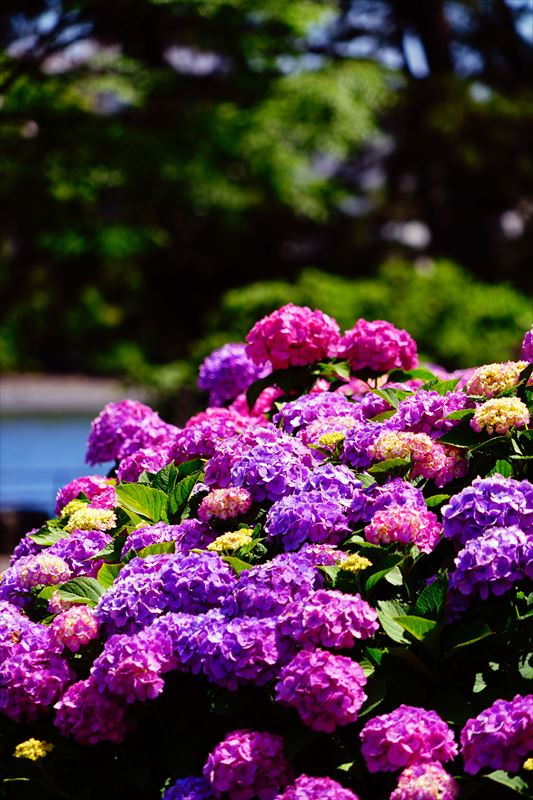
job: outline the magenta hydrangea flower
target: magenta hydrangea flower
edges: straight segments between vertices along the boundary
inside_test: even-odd
[[[276,685],[276,700],[284,705],[295,708],[304,723],[316,731],[333,732],[337,726],[352,723],[357,719],[358,713],[366,698],[363,688],[366,683],[366,677],[360,665],[350,658],[318,650],[301,650],[281,671],[279,680]]]
[[[247,513],[252,504],[252,497],[250,493],[247,489],[239,487],[229,487],[211,491],[202,501],[198,510],[198,517],[202,520],[208,520],[214,517],[225,520],[234,518]]]
[[[327,777],[310,777],[306,775],[300,775],[293,784],[286,788],[284,792],[279,795],[275,800],[358,800],[358,797],[350,790],[343,787],[337,782]]]
[[[210,785],[204,778],[192,777],[186,777],[178,780],[171,786],[166,789],[162,796],[161,800],[215,800],[215,796],[212,792]]]
[[[416,343],[405,330],[397,328],[387,321],[381,320],[369,321],[360,318],[351,330],[346,331],[339,341],[338,357],[347,359],[353,371],[369,369],[377,373],[383,373],[388,372],[396,368],[406,370],[416,368],[418,361]]]
[[[120,459],[140,449],[161,444],[169,440],[177,429],[161,420],[157,413],[147,406],[137,401],[131,400],[107,403],[99,416],[92,423],[87,445],[86,461],[91,465]]]
[[[470,774],[475,774],[485,768],[515,772],[521,768],[523,760],[533,751],[533,694],[523,696],[517,695],[510,701],[498,700],[474,718],[469,719],[461,732],[460,739],[465,771]]]
[[[414,765],[429,762],[443,762],[453,759],[457,754],[457,745],[454,740],[453,732],[435,711],[428,711],[422,708],[402,704],[392,712],[373,718],[366,723],[360,734],[362,744],[361,750],[370,772],[395,771]]]
[[[313,543],[339,544],[350,535],[350,526],[347,515],[348,502],[334,494],[328,495],[318,491],[301,492],[289,495],[274,503],[268,513],[265,525],[265,531],[269,539],[278,540],[285,551],[297,550],[306,540]]]
[[[282,369],[292,366],[301,366],[315,363],[326,357],[335,355],[340,333],[337,322],[319,310],[314,310],[289,303],[258,321],[252,328],[246,337],[247,346],[246,353],[257,364],[271,363],[273,369]]]
[[[205,412],[201,412],[190,419],[182,430],[175,436],[171,450],[171,457],[177,464],[197,457],[208,458],[214,454],[216,447],[220,442],[257,425],[259,420],[255,417],[243,416],[230,409],[224,408],[209,408]]]
[[[14,648],[0,666],[0,711],[15,722],[24,722],[33,720],[48,709],[60,696],[76,676],[64,658],[44,644],[34,640],[30,649],[20,647]]]
[[[86,745],[93,745],[103,741],[121,742],[126,735],[125,704],[121,699],[104,694],[99,691],[93,679],[88,679],[74,683],[54,706],[56,712],[54,723],[59,729],[62,735],[74,738],[78,743]]]
[[[521,358],[522,358],[529,362],[533,361],[533,325],[530,330],[525,333],[522,344],[521,351]]]
[[[255,381],[266,376],[271,370],[270,365],[259,366],[247,355],[245,343],[229,343],[212,351],[200,365],[197,384],[199,389],[209,392],[209,406],[222,406],[234,399],[243,392]]]
[[[533,533],[533,485],[527,480],[519,481],[497,475],[486,478],[475,478],[471,485],[452,497],[448,503],[442,507],[443,525],[444,536],[461,546],[473,538],[478,537],[491,527],[506,527],[517,526],[526,533]]]
[[[74,479],[60,489],[57,494],[55,510],[55,514],[59,515],[63,508],[71,501],[77,498],[80,493],[83,493],[88,499],[92,507],[97,508],[112,509],[116,504],[116,494],[114,486],[109,480],[102,476],[94,475],[90,475]]]
[[[5,601],[0,601],[0,664],[16,652],[29,652],[36,650],[51,652],[55,650],[49,627],[32,621],[12,603]]]
[[[437,800],[456,800],[459,795],[459,786],[456,780],[446,772],[438,761],[409,766],[400,774],[397,787],[390,796],[390,800]]]
[[[100,625],[93,609],[85,605],[76,605],[56,616],[50,627],[52,637],[60,646],[64,646],[73,652],[77,652],[84,646],[98,637],[99,633]]]
[[[210,752],[203,770],[203,775],[209,782],[217,799],[226,794],[229,800],[274,800],[280,789],[284,788],[292,779],[292,771],[284,753],[283,737],[266,732],[258,732],[244,729],[231,732]]]
[[[278,386],[269,386],[261,392],[251,409],[249,407],[248,401],[245,393],[239,394],[229,408],[242,415],[247,416],[257,417],[262,419],[266,419],[266,415],[274,408],[275,401],[285,393]]]
[[[372,637],[379,628],[377,612],[358,594],[352,595],[333,590],[319,590],[299,602],[289,605],[279,618],[279,632],[295,641],[302,647],[320,646],[325,648],[340,649],[354,648],[355,642]]]
[[[377,545],[396,543],[403,545],[414,544],[424,553],[429,553],[434,550],[440,539],[442,527],[435,514],[426,508],[412,507],[402,505],[392,504],[386,508],[376,511],[364,532],[367,541]]]
[[[119,464],[116,475],[119,482],[129,482],[133,483],[137,481],[142,472],[157,473],[172,461],[170,444],[167,446],[160,446],[156,449],[152,447],[143,448],[138,450],[122,459]]]
[[[101,654],[96,658],[91,669],[91,677],[99,692],[122,696],[129,703],[154,699],[163,691],[164,685],[162,674],[172,666],[172,646],[170,638],[158,631],[156,636],[151,628],[133,635],[114,635],[107,641]]]

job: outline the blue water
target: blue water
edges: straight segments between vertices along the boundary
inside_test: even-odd
[[[87,439],[92,416],[79,415],[61,416],[23,416],[4,416],[0,421],[0,507],[13,509],[36,510],[53,514],[57,490],[73,478],[90,474],[107,474],[111,464],[90,467],[84,462]]]

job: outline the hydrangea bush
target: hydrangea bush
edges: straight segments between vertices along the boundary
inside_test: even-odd
[[[108,404],[90,427],[87,462],[117,461],[109,475],[82,476],[57,491],[56,517],[21,539],[0,582],[0,685],[2,798],[218,800],[502,800],[532,795],[533,708],[531,646],[533,536],[531,330],[517,349],[522,361],[484,365],[449,376],[441,369],[420,367],[413,337],[385,321],[358,320],[347,332],[323,312],[289,304],[256,323],[245,341],[214,351],[200,368],[199,381],[211,404],[180,428],[167,423],[148,407],[130,400]]]

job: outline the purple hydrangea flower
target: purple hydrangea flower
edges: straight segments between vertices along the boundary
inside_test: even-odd
[[[270,364],[259,366],[247,355],[245,343],[230,343],[218,348],[205,358],[200,366],[197,384],[199,389],[209,392],[209,406],[222,406],[234,399],[243,392],[255,381],[266,376],[271,370]]]
[[[265,525],[265,531],[269,539],[278,539],[285,551],[297,550],[306,540],[313,543],[340,544],[350,534],[350,526],[347,515],[348,501],[344,501],[336,494],[329,495],[318,491],[300,492],[281,499],[272,506],[268,513]]]
[[[467,395],[461,392],[450,392],[445,395],[441,395],[435,391],[420,390],[401,401],[395,414],[388,422],[389,427],[396,430],[427,434],[434,438],[441,436],[458,424],[458,420],[447,420],[446,416],[453,412],[474,407],[474,403],[470,401]]]
[[[510,701],[498,700],[474,718],[468,720],[460,735],[461,750],[467,774],[475,774],[485,768],[515,772],[521,768],[524,757],[530,754],[533,748],[533,694],[523,696],[517,695]]]
[[[169,669],[172,663],[172,647],[170,638],[162,635],[161,631],[157,631],[157,636],[150,628],[133,635],[114,635],[106,642],[103,652],[96,658],[91,669],[91,677],[99,692],[123,696],[128,704],[138,700],[143,701],[154,699],[163,691],[164,681],[161,674]]]
[[[216,798],[226,794],[229,800],[273,800],[280,790],[292,780],[292,770],[285,757],[283,740],[280,736],[264,732],[258,732],[244,729],[231,732],[213,750],[209,755],[203,770],[203,775],[209,781]]]
[[[362,753],[370,772],[395,771],[414,765],[433,761],[444,762],[453,759],[457,754],[457,748],[452,731],[435,711],[428,711],[422,708],[402,704],[392,712],[372,718],[361,731]]]
[[[246,452],[257,445],[277,442],[282,436],[281,432],[273,425],[268,422],[239,434],[220,441],[215,446],[214,452],[207,462],[204,473],[204,478],[206,485],[212,488],[225,488],[229,486],[231,481],[231,466]]]
[[[150,624],[167,609],[167,598],[163,588],[161,573],[170,559],[170,555],[155,555],[144,558],[135,558],[122,569],[112,585],[101,598],[96,608],[97,619],[103,624],[108,635],[115,633],[133,633]]]
[[[22,722],[34,720],[56,701],[74,679],[75,675],[64,658],[53,650],[44,647],[34,640],[30,650],[23,647],[14,648],[10,654],[0,666],[0,711],[16,722]]]
[[[371,448],[382,432],[388,429],[383,423],[365,422],[349,430],[343,443],[342,451],[340,457],[343,463],[357,469],[363,469],[367,467],[372,463],[373,459]]]
[[[92,678],[72,684],[55,705],[56,713],[54,723],[59,729],[62,735],[74,738],[79,744],[93,745],[103,741],[121,742],[126,735],[125,704],[121,699],[104,694],[99,691]]]
[[[462,597],[478,596],[485,600],[491,595],[499,596],[510,590],[517,582],[525,577],[524,553],[528,538],[516,525],[505,528],[491,528],[478,538],[469,540],[454,559],[455,569],[450,575],[449,587],[452,611],[454,607],[454,597],[458,596],[459,601]]]
[[[151,446],[159,445],[169,440],[177,429],[163,422],[151,408],[137,401],[129,400],[125,400],[118,402],[111,402],[106,405],[100,414],[92,423],[87,445],[86,461],[91,465],[121,459],[137,450]]]
[[[38,528],[33,529],[23,536],[15,547],[11,555],[9,565],[11,567],[21,558],[27,556],[36,554],[42,551],[43,546],[38,544],[31,539],[30,536],[38,531]]]
[[[318,309],[312,310],[306,306],[299,306],[289,303],[256,322],[246,337],[247,346],[246,353],[257,364],[271,363],[273,369],[282,369],[292,366],[301,366],[314,363],[326,357],[335,355],[340,333],[338,324],[335,320]]]
[[[335,495],[345,500],[352,500],[361,493],[362,484],[355,476],[352,470],[344,465],[336,465],[327,463],[316,466],[308,476],[302,486],[302,492],[313,491],[319,491],[326,495]]]
[[[366,677],[359,664],[349,658],[320,650],[302,650],[281,670],[279,680],[276,685],[276,701],[296,709],[304,723],[316,731],[333,732],[337,726],[352,723],[357,719],[358,713],[366,698],[363,688],[366,683]]]
[[[122,459],[117,469],[117,480],[120,482],[136,482],[143,471],[156,473],[165,467],[172,461],[171,455],[170,442],[168,446],[150,447],[140,449]]]
[[[54,652],[54,643],[50,635],[50,630],[47,626],[33,622],[12,603],[5,601],[0,601],[0,664],[17,651],[30,653],[35,650]]]
[[[101,531],[80,531],[74,532],[67,538],[58,541],[48,548],[47,553],[62,558],[66,563],[72,572],[72,577],[82,576],[95,577],[103,563],[101,559],[95,559],[91,558],[108,545],[113,540],[110,535]]]
[[[527,534],[533,532],[533,485],[527,480],[519,481],[497,475],[486,478],[475,478],[472,484],[450,499],[449,503],[442,508],[444,536],[461,545],[473,538],[480,537],[488,528],[517,526]]]
[[[227,619],[220,609],[212,609],[206,613],[197,615],[178,612],[165,614],[154,621],[150,626],[150,630],[157,636],[161,634],[170,640],[172,649],[172,668],[197,675],[201,670],[203,661],[201,651],[201,646],[210,635],[208,631],[220,631],[222,623],[227,623]]]
[[[285,789],[275,800],[358,800],[358,797],[350,790],[343,787],[335,781],[327,777],[310,777],[306,775],[302,775],[297,778],[295,782]]]
[[[368,321],[360,318],[353,327],[344,333],[339,342],[338,356],[348,360],[352,370],[356,371],[364,369],[368,369],[378,373],[388,372],[396,368],[405,370],[415,368],[418,363],[416,343],[405,330],[397,328],[387,321],[381,320]]]
[[[276,616],[288,605],[305,597],[317,588],[321,588],[323,581],[318,571],[307,561],[298,554],[280,554],[268,562],[241,572],[233,590],[227,597],[223,607],[227,614],[233,616],[246,615],[260,617]]]
[[[55,510],[55,514],[59,515],[63,508],[71,501],[77,498],[80,493],[83,493],[88,499],[92,507],[97,508],[112,509],[116,504],[116,495],[115,488],[109,480],[102,476],[94,475],[90,475],[74,479],[60,489],[57,494]]]
[[[533,361],[533,325],[530,330],[525,333],[522,344],[521,351],[521,358],[529,362]]]
[[[308,648],[317,645],[325,648],[340,649],[353,648],[357,640],[362,640],[373,636],[379,628],[377,612],[358,594],[352,595],[332,590],[319,590],[303,600],[289,606],[279,618],[279,631],[302,646]]]
[[[315,464],[314,457],[310,451],[296,439],[285,435],[275,442],[260,444],[246,451],[232,464],[230,472],[232,485],[247,488],[255,501],[269,500],[273,502],[297,489],[308,476],[310,471]]]
[[[424,496],[421,490],[400,478],[394,478],[381,485],[376,483],[369,487],[363,494],[363,504],[356,503],[352,510],[353,517],[369,523],[378,511],[394,506],[401,506],[423,510],[426,508]]]
[[[186,777],[178,780],[163,793],[161,800],[215,800],[215,795],[212,793],[210,785],[204,778],[192,777]]]
[[[459,795],[459,786],[456,780],[446,772],[438,762],[429,762],[431,763],[418,764],[408,767],[400,774],[397,787],[390,796],[390,800],[436,800],[456,800]]]
[[[198,648],[203,671],[210,681],[231,690],[235,690],[241,685],[249,683],[260,686],[269,682],[276,677],[280,668],[294,655],[294,648],[289,640],[281,640],[277,634],[277,620],[273,618],[260,619],[255,617],[242,617],[229,620],[220,616],[208,625],[204,625],[202,636],[198,637]]]
[[[152,525],[147,526],[134,530],[128,537],[125,542],[121,552],[121,558],[124,559],[127,554],[133,550],[139,552],[143,549],[153,544],[174,541],[183,537],[183,530],[181,525],[172,525],[163,522],[159,522]]]
[[[163,588],[167,598],[167,608],[172,611],[181,611],[187,613],[200,613],[221,604],[232,590],[236,582],[235,572],[216,553],[191,553],[187,556],[177,555],[171,557],[161,573]]]
[[[273,418],[273,422],[281,427],[285,433],[294,434],[302,428],[308,426],[316,421],[335,416],[353,417],[362,420],[362,415],[357,404],[350,401],[343,395],[329,392],[321,392],[303,395],[296,399],[285,403]]]
[[[68,581],[72,573],[66,561],[47,550],[34,555],[22,556],[11,566],[4,571],[0,583],[0,599],[9,601],[22,608],[27,607],[31,589],[39,585],[54,585]]]

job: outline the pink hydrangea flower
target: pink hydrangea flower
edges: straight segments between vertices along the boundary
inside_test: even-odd
[[[347,360],[354,371],[368,369],[378,373],[388,372],[396,368],[406,370],[414,368],[418,365],[417,349],[415,341],[405,330],[397,328],[387,321],[382,320],[368,321],[360,318],[351,330],[346,331],[339,341],[338,356]]]
[[[442,527],[434,513],[426,509],[393,504],[376,512],[365,529],[365,536],[368,541],[377,545],[395,543],[417,545],[422,552],[429,553],[433,551],[438,543],[441,535]]]
[[[291,366],[302,366],[314,363],[326,357],[335,355],[340,333],[337,322],[319,310],[312,310],[307,306],[302,307],[289,303],[260,320],[253,326],[246,338],[248,355],[254,362],[261,364],[270,361],[274,370]]]
[[[390,800],[437,800],[455,800],[459,795],[459,786],[456,780],[446,772],[437,761],[408,767],[400,774],[397,787],[390,796]]]
[[[512,429],[526,427],[530,421],[530,416],[528,408],[521,400],[515,397],[502,397],[489,400],[477,408],[470,425],[477,433],[485,429],[489,435],[497,434],[502,435],[509,433]]]
[[[59,515],[63,508],[71,501],[78,497],[80,493],[85,494],[93,508],[110,509],[116,505],[116,494],[115,489],[111,482],[104,477],[96,475],[89,475],[74,479],[60,489],[57,494],[55,510],[55,514]]]
[[[222,519],[227,520],[244,514],[250,509],[252,502],[252,497],[250,493],[247,489],[240,487],[216,489],[208,494],[202,501],[198,510],[198,515],[199,519],[206,521],[214,517],[218,519]]]
[[[95,614],[94,610],[85,605],[75,605],[57,616],[53,621],[51,625],[51,633],[53,638],[58,644],[63,645],[73,652],[78,652],[79,649],[98,637],[100,626]]]

